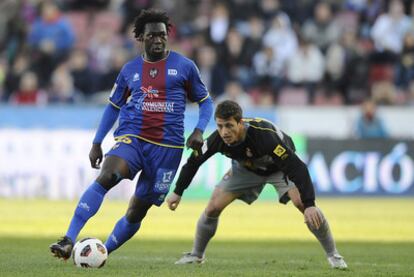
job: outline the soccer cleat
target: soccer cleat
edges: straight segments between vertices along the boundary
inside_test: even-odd
[[[57,242],[50,245],[49,248],[55,257],[64,259],[65,260],[69,259],[71,255],[73,247],[73,243],[71,239],[69,237],[65,236],[58,241]]]
[[[328,261],[332,268],[336,269],[340,269],[344,270],[348,268],[348,267],[344,259],[341,255],[337,254],[334,254],[334,255],[327,257]]]
[[[205,262],[205,258],[201,258],[197,256],[192,254],[193,253],[187,252],[189,253],[184,253],[184,254],[180,259],[175,262],[175,264],[179,265],[186,264],[201,264]]]

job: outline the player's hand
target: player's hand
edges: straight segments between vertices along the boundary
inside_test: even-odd
[[[89,158],[91,165],[91,167],[96,169],[100,169],[100,165],[102,161],[103,157],[102,151],[101,144],[93,144],[89,154]]]
[[[304,212],[305,222],[310,224],[310,226],[316,229],[319,229],[320,225],[321,226],[323,219],[322,215],[318,208],[316,207],[307,207]]]
[[[174,211],[178,206],[180,202],[181,198],[182,197],[173,192],[167,197],[166,201],[170,210]]]
[[[186,145],[187,148],[190,148],[194,150],[200,150],[203,144],[203,138],[201,130],[200,130],[196,128],[187,140]]]

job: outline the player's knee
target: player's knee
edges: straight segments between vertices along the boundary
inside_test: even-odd
[[[107,189],[110,189],[122,180],[122,177],[118,173],[107,171],[102,171],[100,175],[98,176],[97,181],[100,184]]]
[[[219,217],[223,209],[218,206],[213,204],[210,205],[209,204],[205,210],[205,213],[207,217]]]
[[[126,214],[125,216],[128,221],[128,222],[133,223],[137,223],[141,222],[144,217],[146,216],[147,210],[132,209],[128,209]]]

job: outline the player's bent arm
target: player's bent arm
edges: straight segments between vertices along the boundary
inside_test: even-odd
[[[199,119],[197,124],[195,128],[200,130],[203,133],[207,125],[211,118],[213,111],[214,107],[213,102],[210,96],[208,95],[198,103],[199,107]]]
[[[201,147],[203,143],[203,137],[202,135],[211,117],[213,110],[213,104],[211,99],[208,95],[198,103],[199,105],[199,119],[197,124],[194,130],[190,136],[187,141],[186,146],[193,149],[194,150],[200,150]]]
[[[287,175],[290,180],[294,182],[299,191],[305,209],[309,207],[315,206],[315,194],[313,185],[310,176],[309,172],[305,163],[293,152],[289,151],[288,155],[284,160],[280,160],[280,157],[276,157],[279,159],[279,169]]]
[[[100,123],[93,141],[93,144],[101,144],[103,140],[107,134],[114,124],[118,117],[119,113],[120,110],[114,106],[110,103],[106,107],[104,112]]]
[[[193,153],[192,156],[188,159],[186,164],[182,167],[177,181],[175,186],[174,193],[180,196],[182,196],[185,189],[187,189],[198,170],[201,164],[196,161],[197,159]]]

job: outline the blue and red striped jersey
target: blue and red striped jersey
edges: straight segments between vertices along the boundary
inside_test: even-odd
[[[124,65],[117,78],[109,99],[112,105],[120,109],[119,126],[113,135],[117,136],[134,136],[149,142],[170,147],[182,147],[184,143],[184,115],[187,98],[194,102],[203,102],[208,96],[208,91],[201,79],[198,69],[193,61],[171,50],[165,59],[155,62],[145,61],[142,56],[137,57]]]

